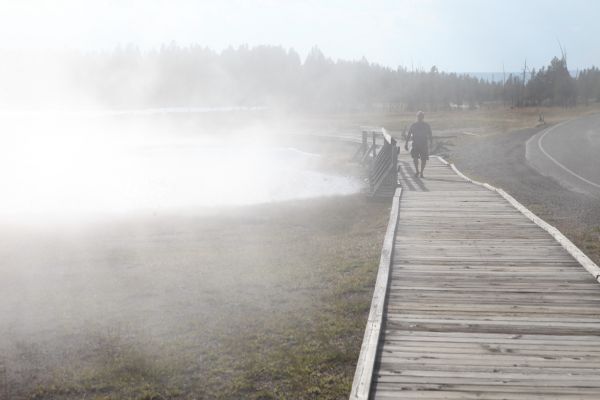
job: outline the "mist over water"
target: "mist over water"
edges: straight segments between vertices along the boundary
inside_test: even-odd
[[[81,365],[94,371],[112,370],[125,349],[139,351],[143,361],[152,357],[179,362],[190,349],[206,348],[221,337],[219,333],[244,318],[245,307],[254,311],[276,307],[265,291],[279,291],[286,275],[281,273],[281,246],[271,246],[269,240],[277,240],[278,223],[268,211],[278,207],[240,207],[249,205],[354,193],[364,186],[360,179],[322,171],[328,153],[318,154],[284,138],[286,130],[255,122],[254,110],[218,110],[215,115],[199,116],[204,110],[173,111],[173,109],[109,113],[41,112],[0,113],[0,287],[0,400],[4,391],[23,392],[52,381],[54,375],[65,366],[76,372]],[[297,294],[295,304],[307,300]],[[284,242],[295,251],[298,246]]]
[[[177,132],[177,125],[164,129],[153,129],[151,121],[143,121],[144,113],[134,112],[143,122],[131,123],[125,120],[96,117],[69,117],[64,114],[36,116],[0,116],[0,178],[5,193],[0,198],[0,217],[10,223],[82,220],[104,218],[141,213],[188,210],[210,207],[253,204],[303,198],[354,193],[360,190],[361,182],[355,178],[331,175],[311,168],[322,156],[269,142],[269,132],[255,131],[223,135],[202,133],[194,134]]]

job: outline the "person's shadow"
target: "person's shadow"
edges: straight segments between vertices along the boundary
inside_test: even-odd
[[[400,161],[398,165],[398,172],[401,178],[401,182],[406,185],[407,190],[414,191],[429,191],[424,182],[422,178],[416,176],[416,172],[410,162]]]

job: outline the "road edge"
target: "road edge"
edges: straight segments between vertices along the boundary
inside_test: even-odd
[[[569,168],[553,157],[544,147],[542,142],[545,136],[551,132],[572,122],[584,118],[596,115],[598,114],[592,114],[568,119],[547,127],[534,134],[525,143],[525,159],[528,165],[541,175],[548,177],[556,181],[562,186],[570,190],[578,192],[585,192],[585,188],[593,188],[592,191],[596,192],[600,189],[600,185],[580,175]],[[565,177],[575,178],[575,182],[579,182],[579,185],[568,181]],[[534,159],[534,154],[540,156],[544,161]],[[543,165],[545,164],[551,166],[549,170],[544,170]]]

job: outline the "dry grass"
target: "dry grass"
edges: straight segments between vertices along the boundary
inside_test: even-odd
[[[600,103],[591,103],[587,106],[582,105],[572,108],[553,107],[507,108],[499,106],[489,107],[485,106],[476,110],[439,111],[426,113],[426,119],[432,126],[435,134],[449,134],[466,131],[480,135],[499,133],[536,126],[538,124],[539,112],[543,113],[546,124],[550,124],[567,119],[591,113],[600,112]],[[373,126],[383,126],[397,136],[402,132],[404,128],[415,121],[415,112],[384,112],[378,111],[346,114],[342,113],[331,115],[313,115],[296,118],[295,123],[306,130],[315,132],[319,131],[327,133],[341,132],[350,133],[354,132],[358,133],[358,127],[362,125]]]
[[[168,216],[124,221],[100,226],[75,234],[49,237],[41,233],[29,234],[30,252],[42,252],[47,267],[59,259],[62,263],[60,275],[69,277],[68,282],[56,276],[46,276],[43,302],[55,311],[50,319],[34,311],[24,317],[40,324],[10,327],[3,321],[3,338],[12,329],[13,335],[2,343],[8,378],[6,390],[12,398],[57,399],[167,399],[210,398],[229,399],[250,398],[346,398],[362,338],[388,212],[387,204],[367,202],[362,195],[350,196],[223,210],[212,216]],[[12,255],[15,266],[28,258]],[[23,294],[18,301],[37,301]]]

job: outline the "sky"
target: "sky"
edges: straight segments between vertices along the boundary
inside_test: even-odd
[[[251,45],[275,45],[295,49],[303,58],[315,45],[332,59],[357,60],[363,58],[385,66],[429,69],[433,64],[443,71],[466,72],[492,72],[521,70],[524,63],[537,68],[548,64],[551,58],[561,52],[559,42],[567,53],[570,70],[600,65],[600,25],[597,20],[600,15],[600,2],[592,0],[527,0],[266,0],[4,0],[0,0],[0,49],[75,49],[87,51],[110,50],[119,45],[134,44],[146,51],[174,41],[180,45],[198,44],[220,51],[230,46]]]

